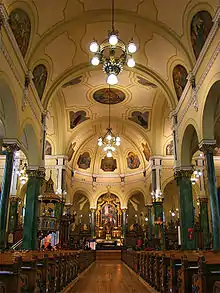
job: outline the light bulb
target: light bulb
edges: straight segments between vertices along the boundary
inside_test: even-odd
[[[116,75],[114,73],[110,73],[112,74],[108,75],[107,79],[107,83],[110,85],[114,85],[118,83],[118,79]]]
[[[116,141],[120,142],[120,137],[116,137]]]
[[[129,58],[127,61],[127,66],[131,68],[135,66],[135,62],[133,58]]]
[[[106,138],[109,142],[112,138],[112,137],[109,133]]]
[[[128,52],[132,54],[136,52],[137,49],[135,44],[132,42],[128,44]]]
[[[146,223],[148,220],[147,216],[145,219]]]
[[[93,41],[90,45],[89,50],[90,48],[90,51],[94,53],[98,52],[99,48],[99,46],[97,42]]]
[[[94,56],[91,60],[91,64],[95,66],[99,65],[99,61],[100,62],[98,57],[96,56]]]
[[[107,156],[108,158],[112,157],[112,151],[110,150],[107,151]]]
[[[116,141],[116,146],[120,146],[120,141]]]
[[[118,43],[118,39],[117,35],[113,34],[111,36],[110,34],[109,41],[110,45],[114,46]]]
[[[98,146],[102,146],[102,141],[100,139],[98,142]]]

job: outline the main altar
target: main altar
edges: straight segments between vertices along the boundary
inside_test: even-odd
[[[114,244],[120,245],[122,236],[122,213],[120,205],[120,202],[117,196],[108,192],[100,197],[98,200],[96,214],[96,239],[97,243],[116,243]]]

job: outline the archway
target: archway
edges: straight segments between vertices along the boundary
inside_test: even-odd
[[[214,128],[216,123],[215,119],[217,118],[218,114],[219,105],[220,91],[220,81],[216,81],[211,87],[208,93],[204,106],[202,117],[202,134],[203,139],[214,139]]]
[[[186,128],[185,129],[182,141],[181,148],[181,166],[189,166],[193,163],[191,163],[193,155],[198,149],[198,136],[195,128],[192,124],[188,124]]]
[[[40,166],[42,158],[41,157],[41,147],[39,138],[38,138],[33,126],[31,122],[28,121],[24,126],[20,138],[22,149],[26,155],[28,159],[28,162],[29,166]]]

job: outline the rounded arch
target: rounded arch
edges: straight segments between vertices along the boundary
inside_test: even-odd
[[[214,139],[215,116],[216,106],[218,101],[220,97],[220,79],[218,75],[219,80],[215,81],[211,86],[208,91],[208,93],[206,97],[202,113],[202,135],[203,139]]]
[[[127,193],[126,195],[127,205],[129,200],[133,195],[143,196],[144,200],[144,204],[148,203],[147,202],[147,197],[143,189],[141,188],[136,188],[132,190]]]
[[[113,190],[109,190],[110,193],[115,196],[119,199],[121,208],[126,208],[125,204],[124,203],[125,200],[123,200],[123,197],[117,192]],[[100,197],[108,192],[107,190],[105,191],[101,190],[103,191],[101,191],[95,195],[94,200],[95,205],[97,208],[97,204],[98,200]]]
[[[198,150],[198,146],[199,142],[198,137],[197,127],[195,127],[192,123],[188,123],[186,127],[184,131],[184,132],[181,144],[181,166],[187,166],[191,165],[192,157],[194,153]]]
[[[0,118],[4,126],[4,130],[5,138],[11,138],[16,139],[18,136],[19,125],[20,123],[19,121],[18,108],[14,98],[14,92],[10,87],[9,85],[10,83],[9,79],[4,76],[0,74]]]
[[[33,123],[31,119],[27,119],[23,124],[22,129],[21,127],[22,131],[20,136],[20,140],[22,148],[22,149],[27,157],[28,159],[29,166],[40,166],[41,162],[41,148],[40,141],[33,126]]]
[[[77,197],[80,195],[86,197],[89,202],[90,206],[91,204],[91,199],[89,193],[88,195],[88,191],[82,188],[77,188],[79,189],[74,190],[72,198],[70,201],[72,204],[74,201],[76,196]]]

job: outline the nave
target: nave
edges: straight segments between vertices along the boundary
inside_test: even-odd
[[[83,274],[78,279],[69,292],[72,293],[145,293],[156,292],[149,288],[140,281],[138,277],[134,272],[127,268],[127,266],[119,260],[112,261],[111,260],[107,261],[97,261],[91,265],[91,267]]]

